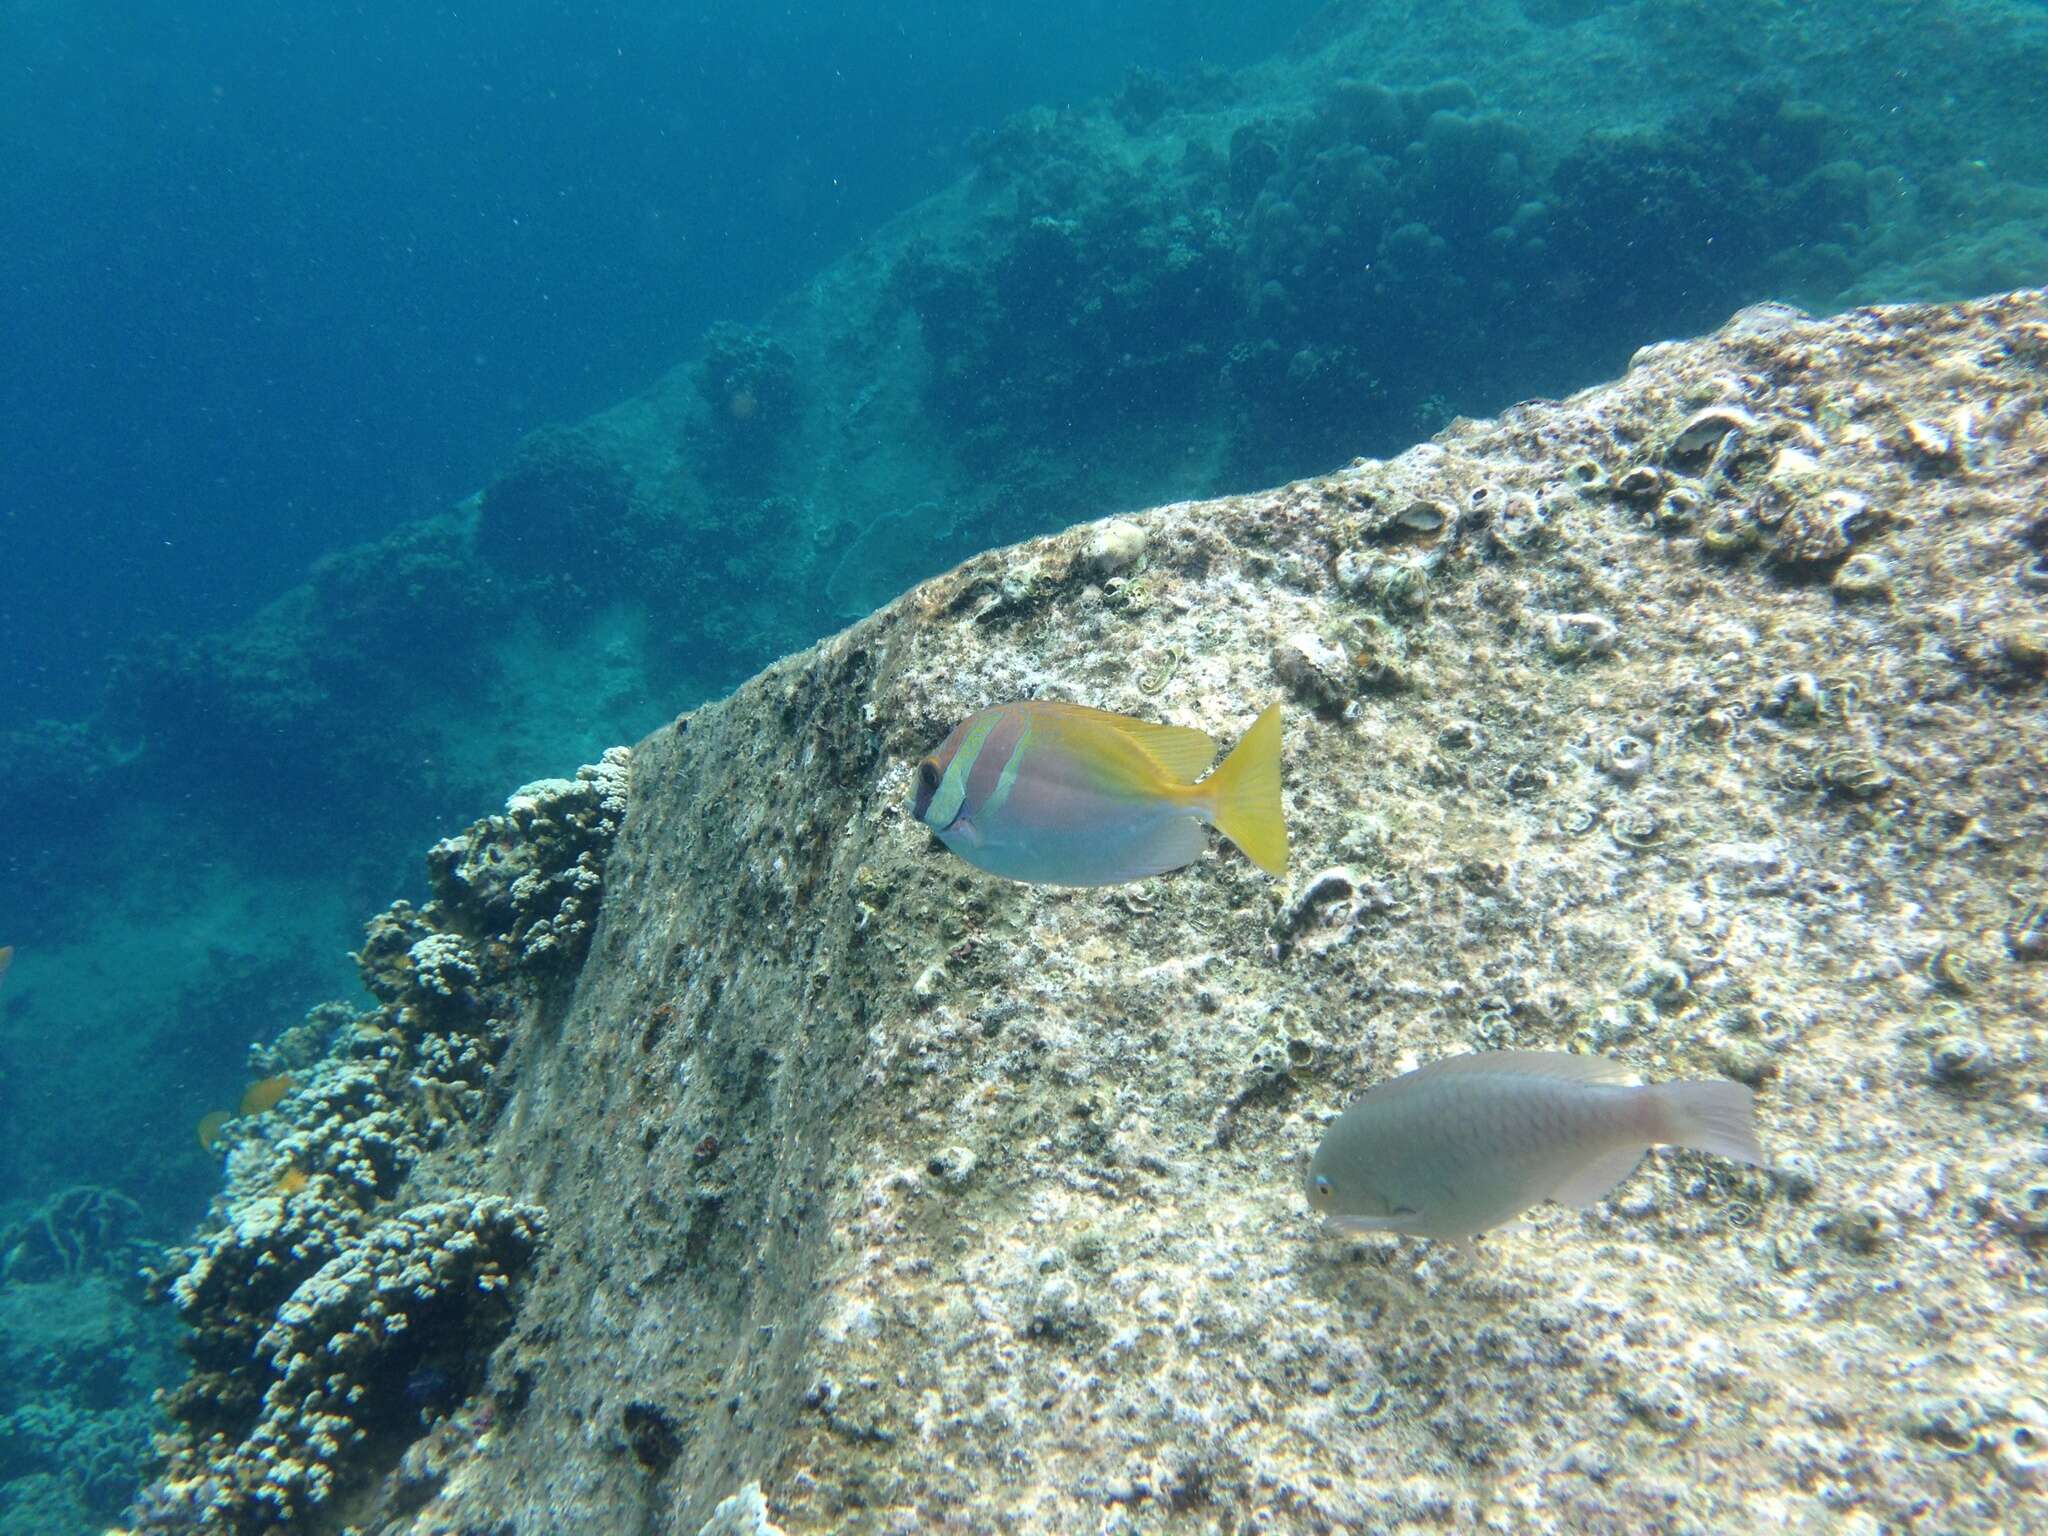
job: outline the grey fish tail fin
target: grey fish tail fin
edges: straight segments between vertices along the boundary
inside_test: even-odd
[[[1755,1166],[1763,1166],[1765,1159],[1757,1138],[1754,1120],[1754,1095],[1748,1087],[1725,1079],[1663,1083],[1658,1089],[1665,1113],[1660,1141],[1720,1155]]]

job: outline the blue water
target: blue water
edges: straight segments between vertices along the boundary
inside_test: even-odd
[[[7,91],[0,98],[0,230],[0,407],[8,432],[0,478],[12,588],[0,616],[0,651],[11,659],[0,723],[90,708],[110,650],[159,627],[193,633],[229,622],[296,580],[314,554],[379,532],[478,486],[524,431],[608,405],[675,361],[715,318],[751,316],[874,225],[959,171],[966,134],[1032,102],[1078,100],[1113,86],[1125,68],[1237,59],[1285,37],[1311,3],[996,6],[819,4],[770,8],[517,1],[478,10],[384,4],[290,7],[220,0],[202,6],[100,4],[16,7],[4,22]]]
[[[81,4],[13,5],[0,22],[0,570],[0,770],[13,812],[0,851],[0,1112],[0,1231],[84,1185],[117,1200],[119,1241],[80,1272],[0,1280],[0,1353],[26,1348],[23,1318],[69,1319],[68,1350],[118,1354],[123,1368],[92,1402],[0,1358],[0,1530],[85,1529],[118,1513],[154,1383],[172,1374],[161,1317],[119,1303],[136,1255],[191,1228],[219,1180],[192,1127],[251,1076],[247,1050],[356,984],[347,952],[369,912],[418,889],[419,852],[529,778],[568,772],[966,553],[1094,511],[1256,485],[1415,441],[1449,419],[1611,375],[1640,343],[1705,329],[1761,297],[1826,307],[1980,293],[2048,278],[2047,34],[2038,5],[1686,7],[1555,0],[1429,6],[1164,0],[698,6],[506,2],[492,7]],[[642,416],[535,438],[647,392]]]

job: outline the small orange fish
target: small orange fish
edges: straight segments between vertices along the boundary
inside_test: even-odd
[[[273,1107],[296,1086],[290,1074],[279,1074],[248,1085],[241,1099],[239,1113],[245,1115],[261,1113]]]
[[[203,1149],[209,1152],[216,1150],[225,1125],[235,1117],[233,1113],[225,1110],[215,1110],[202,1117],[197,1124],[197,1139]]]

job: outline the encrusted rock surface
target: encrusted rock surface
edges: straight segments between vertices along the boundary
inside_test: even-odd
[[[578,855],[536,864],[526,904],[477,877],[491,833],[438,863],[475,892],[466,923],[400,912],[365,952],[396,1037],[456,1038],[443,988],[494,1021],[479,1070],[438,1079],[469,1118],[371,1181],[416,1209],[459,1187],[546,1208],[547,1231],[487,1376],[463,1402],[426,1407],[415,1443],[363,1449],[347,1518],[376,1531],[1494,1531],[2019,1530],[2048,1521],[2048,1153],[2048,919],[2039,851],[2048,828],[2048,302],[2026,292],[1970,305],[1807,318],[1764,306],[1702,342],[1649,347],[1614,385],[1451,428],[1413,453],[1258,495],[1166,507],[980,557],[634,748],[626,821],[597,869],[603,911],[580,975],[528,940],[588,921]],[[1306,1210],[1300,1173],[1325,1121],[1372,1081],[1451,1050],[1509,1045],[1610,1051],[1650,1077],[1728,1073],[1756,1085],[1768,1171],[1664,1152],[1590,1213],[1552,1207],[1472,1248],[1327,1236]],[[1023,693],[1067,698],[1234,734],[1284,692],[1294,871],[1275,883],[1223,846],[1178,875],[1104,893],[1035,889],[987,880],[946,854],[902,812],[911,766],[964,713]],[[317,1068],[310,1091],[346,1138],[348,1073],[396,1071],[380,1056]],[[379,1218],[359,1204],[305,1266],[331,1276]]]

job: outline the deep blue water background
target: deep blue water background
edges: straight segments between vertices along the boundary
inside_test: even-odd
[[[646,383],[720,317],[749,317],[882,219],[957,173],[967,133],[1027,104],[1099,94],[1129,67],[1239,62],[1275,44],[1316,7],[1308,0],[957,5],[931,0],[762,7],[508,0],[489,6],[80,3],[9,7],[0,29],[0,423],[0,533],[8,553],[0,652],[10,659],[0,724],[90,707],[111,649],[155,628],[195,632],[227,623],[299,578],[309,559],[474,489],[525,430],[593,410]]]

